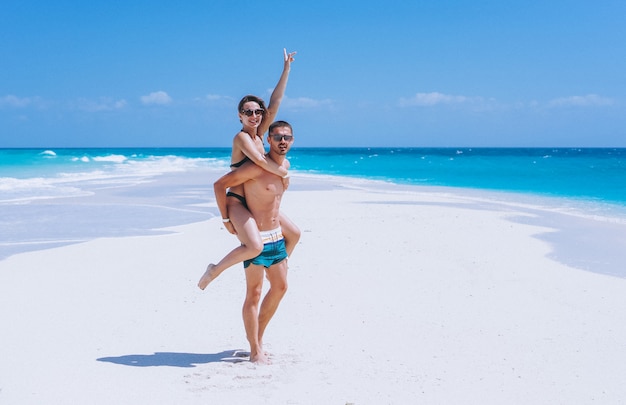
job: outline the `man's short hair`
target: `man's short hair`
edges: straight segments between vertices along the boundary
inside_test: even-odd
[[[270,125],[268,133],[272,135],[272,131],[276,128],[286,127],[290,129],[293,135],[293,130],[291,125],[288,122],[280,120],[274,122]]]

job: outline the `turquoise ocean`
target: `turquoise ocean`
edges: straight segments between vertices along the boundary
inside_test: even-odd
[[[204,220],[217,214],[212,193],[212,181],[228,170],[230,148],[160,148],[58,149],[0,149],[0,260],[18,252],[84,241],[95,237],[152,234],[160,232],[153,229]],[[329,175],[355,179],[370,179],[411,186],[450,187],[508,193],[525,198],[547,198],[581,209],[626,219],[626,148],[295,148],[288,154],[294,174],[323,178]],[[298,186],[294,179],[292,187]]]

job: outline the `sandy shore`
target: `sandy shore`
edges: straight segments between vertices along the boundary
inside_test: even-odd
[[[575,232],[601,235],[605,226],[617,235],[625,226],[564,216],[559,224],[578,224],[571,229],[541,220],[540,210],[465,195],[412,188],[338,187],[324,189],[294,188],[286,193],[283,209],[303,230],[302,240],[290,262],[290,288],[267,332],[266,342],[274,363],[263,367],[240,361],[234,352],[247,349],[240,312],[244,293],[244,277],[239,265],[226,271],[203,292],[195,286],[207,263],[218,259],[237,243],[221,226],[219,219],[172,228],[169,235],[97,239],[85,243],[16,255],[0,262],[0,322],[3,328],[0,349],[0,404],[416,404],[619,404],[626,398],[626,304],[626,279],[588,271],[567,260],[567,252],[581,251]],[[595,252],[598,266],[607,269],[624,267],[620,250]]]

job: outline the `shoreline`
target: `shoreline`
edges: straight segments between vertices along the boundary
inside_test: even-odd
[[[621,248],[626,241],[622,234],[626,228],[626,208],[618,204],[559,196],[549,196],[533,193],[460,187],[400,184],[381,180],[347,176],[296,173],[287,193],[306,191],[357,190],[368,192],[400,193],[434,195],[464,200],[476,206],[501,210],[518,210],[527,213],[517,219],[523,223],[554,227],[553,232],[537,237],[550,243],[554,251],[551,257],[571,266],[589,271],[626,278],[626,272],[613,262],[626,262],[626,255]],[[175,207],[160,206],[147,203],[127,205],[130,210],[154,210],[150,220],[142,220],[139,214],[131,221],[132,225],[125,231],[122,222],[131,218],[128,213],[124,214],[114,227],[92,225],[86,233],[57,239],[53,237],[0,243],[0,262],[14,255],[88,242],[99,238],[160,235],[170,233],[169,228],[194,224],[209,220],[218,214],[208,186],[214,179],[206,177],[207,173],[216,178],[215,171],[197,170],[185,183],[186,188],[205,187],[205,193],[198,193],[198,203]],[[82,197],[54,198],[49,204],[62,207],[73,201],[76,207],[101,207],[105,209],[116,209],[115,193],[108,190],[103,195]],[[148,202],[155,189],[168,187],[180,177],[179,173],[160,175],[154,179],[154,185],[148,184]],[[618,258],[612,261],[596,260],[599,250]],[[80,212],[72,209],[79,223],[88,219],[80,217]],[[65,227],[63,221],[55,225],[61,232]],[[587,229],[593,229],[592,235],[581,234]],[[85,202],[92,197],[96,202]],[[93,216],[88,209],[85,215]],[[127,185],[120,189],[130,189]]]

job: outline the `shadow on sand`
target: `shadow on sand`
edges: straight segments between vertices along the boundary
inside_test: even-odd
[[[226,362],[235,363],[249,361],[249,352],[238,350],[227,350],[219,353],[209,354],[181,353],[171,352],[157,352],[153,354],[134,354],[115,357],[108,357],[98,358],[97,361],[106,362],[127,366],[140,367],[155,367],[162,366],[192,368],[199,364]]]

